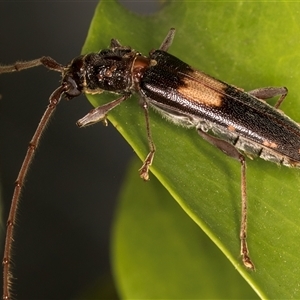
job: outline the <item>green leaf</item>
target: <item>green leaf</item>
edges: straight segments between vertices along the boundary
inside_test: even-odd
[[[240,165],[201,139],[195,131],[177,127],[151,112],[151,127],[157,150],[151,171],[191,218],[195,221],[226,256],[238,271],[255,290],[260,297],[269,298],[299,298],[300,261],[297,254],[300,237],[299,218],[299,189],[300,183],[298,170],[280,167],[260,159],[248,160],[247,176],[249,205],[248,216],[248,243],[250,250],[250,255],[256,266],[256,272],[248,272],[241,263],[239,255],[240,190]],[[131,46],[146,55],[152,48],[158,48],[171,26],[176,27],[177,33],[170,52],[191,65],[217,78],[248,90],[265,86],[287,86],[290,93],[281,108],[287,114],[296,120],[300,120],[299,102],[296,97],[300,75],[299,36],[300,3],[288,2],[211,2],[167,1],[156,15],[144,17],[134,15],[113,1],[102,1],[96,11],[83,52],[97,51],[108,46],[111,38],[117,38],[122,44]],[[144,117],[136,97],[132,97],[110,113],[109,119],[129,143],[140,158],[144,159],[148,151]],[[100,95],[88,97],[95,107],[119,96]],[[136,201],[143,201],[140,197],[136,197]]]
[[[120,295],[125,299],[251,299],[257,298],[254,292],[218,249],[180,207],[155,177],[147,183],[141,181],[136,174],[136,170],[141,163],[135,159],[128,172],[121,195],[120,204],[118,208],[114,230],[113,246],[114,270]]]

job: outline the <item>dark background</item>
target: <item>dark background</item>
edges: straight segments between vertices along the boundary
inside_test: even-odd
[[[134,154],[112,125],[105,127],[100,124],[84,129],[77,128],[75,122],[90,110],[91,106],[83,95],[69,102],[62,101],[58,108],[50,125],[43,137],[34,162],[30,169],[23,194],[19,212],[16,239],[14,246],[14,274],[16,278],[13,290],[17,299],[79,299],[86,289],[103,286],[101,298],[114,298],[114,294],[111,276],[109,252],[110,230],[116,201],[129,160]],[[26,2],[0,1],[0,64],[9,64],[19,60],[28,60],[47,55],[64,64],[80,54],[97,2],[80,1],[74,2]],[[2,214],[4,222],[0,232],[4,238],[5,226],[15,181],[29,142],[48,102],[49,95],[59,84],[60,74],[51,72],[42,67],[17,73],[1,75],[0,80],[0,175],[1,194],[4,207]],[[154,2],[128,2],[124,4],[135,10],[150,13],[158,8]]]

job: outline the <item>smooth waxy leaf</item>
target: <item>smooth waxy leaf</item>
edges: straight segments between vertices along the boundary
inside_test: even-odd
[[[114,231],[113,247],[114,267],[120,294],[122,298],[143,299],[218,299],[222,298],[233,299],[253,299],[257,297],[255,293],[219,250],[179,206],[155,177],[148,183],[142,182],[136,175],[136,170],[141,162],[135,161],[131,166],[121,194],[121,201],[116,216]]]
[[[157,151],[151,170],[153,174],[174,198],[193,221],[198,224],[260,296],[270,298],[295,298],[300,297],[298,282],[300,275],[300,262],[297,254],[300,239],[299,218],[299,170],[280,167],[260,159],[248,160],[247,177],[249,205],[248,243],[251,257],[256,265],[256,272],[248,272],[242,264],[239,257],[240,187],[240,168],[239,164],[199,138],[195,131],[177,127],[151,112],[151,127]],[[97,51],[108,46],[111,38],[117,38],[122,44],[131,46],[146,55],[151,49],[159,47],[170,27],[175,27],[177,31],[173,45],[169,51],[194,67],[222,80],[247,90],[265,86],[288,86],[289,94],[281,109],[295,120],[300,120],[298,93],[298,82],[300,77],[299,36],[298,21],[300,17],[300,3],[207,2],[171,1],[165,3],[156,15],[141,17],[130,13],[114,2],[102,1],[97,9],[83,52]],[[110,113],[109,119],[129,143],[141,159],[145,158],[148,148],[143,112],[139,107],[137,98],[133,97],[125,102]],[[131,297],[136,288],[131,275],[124,279],[124,273],[116,271],[116,275],[124,290],[127,285],[125,297]],[[119,96],[89,96],[90,101],[97,106]],[[134,265],[136,255],[125,258],[117,254],[115,264]],[[153,256],[146,258],[153,264],[160,255],[148,245]],[[132,216],[130,209],[123,206],[118,215]],[[156,225],[159,220],[153,217],[152,232],[155,241]],[[135,199],[137,208],[144,199],[143,193]],[[164,201],[165,196],[153,195],[153,201]],[[224,276],[223,269],[216,269],[215,277]],[[179,289],[180,283],[174,281],[169,287]],[[189,256],[189,252],[181,250],[183,259]],[[125,233],[129,237],[139,225]],[[147,212],[147,206],[140,216],[141,220]],[[148,290],[153,291],[154,277]],[[132,243],[132,253],[135,253],[136,243]],[[175,268],[170,272],[184,272]],[[126,272],[137,272],[135,267]],[[143,290],[143,295],[147,297],[147,290]],[[158,283],[162,280],[157,274]],[[203,255],[203,251],[199,251],[199,256]]]

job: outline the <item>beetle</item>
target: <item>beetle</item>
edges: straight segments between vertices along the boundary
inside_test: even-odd
[[[139,171],[142,180],[149,180],[149,169],[152,164],[156,150],[152,136],[149,118],[149,106],[175,124],[189,128],[195,128],[202,138],[219,149],[227,155],[239,161],[241,166],[241,206],[240,251],[243,263],[248,268],[254,271],[255,267],[250,257],[247,242],[247,217],[246,156],[259,157],[271,162],[291,167],[300,167],[300,126],[278,109],[288,93],[287,87],[265,87],[246,92],[195,69],[167,52],[172,43],[175,33],[175,29],[171,28],[159,48],[151,51],[147,57],[130,47],[121,45],[118,40],[112,38],[109,48],[93,53],[78,56],[65,66],[60,64],[50,57],[45,56],[35,60],[24,62],[20,62],[7,66],[0,66],[0,74],[18,71],[42,65],[51,70],[57,71],[62,74],[61,85],[50,95],[49,103],[29,144],[27,152],[17,178],[8,219],[3,262],[4,270],[4,285],[3,299],[11,299],[10,285],[11,281],[11,251],[18,204],[26,175],[42,134],[62,97],[69,100],[82,94],[100,94],[105,91],[120,95],[115,100],[93,109],[76,123],[80,127],[88,126],[100,121],[106,123],[107,114],[134,94],[138,94],[145,116],[147,137],[149,146],[149,151]],[[280,96],[274,108],[264,101],[275,96]]]

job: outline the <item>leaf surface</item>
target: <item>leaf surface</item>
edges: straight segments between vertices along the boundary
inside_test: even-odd
[[[152,132],[157,151],[151,171],[160,182],[179,204],[188,215],[209,237],[219,248],[261,298],[299,298],[300,261],[297,254],[300,237],[299,218],[299,170],[280,167],[260,159],[248,160],[247,175],[249,207],[248,214],[248,242],[251,257],[256,265],[256,272],[248,272],[241,263],[239,255],[240,197],[240,165],[201,139],[194,130],[188,130],[171,124],[152,111],[150,117]],[[122,44],[131,46],[146,55],[151,49],[159,47],[171,26],[178,30],[169,52],[196,68],[224,81],[247,90],[265,86],[287,86],[290,93],[281,108],[287,114],[296,120],[300,120],[299,102],[297,95],[300,67],[299,34],[300,2],[206,2],[172,1],[164,2],[161,9],[157,14],[145,17],[134,15],[113,1],[102,1],[96,11],[83,52],[98,51],[108,46],[111,38],[117,38]],[[109,114],[109,119],[128,142],[140,158],[144,159],[148,152],[148,148],[143,111],[139,107],[137,98],[132,96]],[[88,96],[93,105],[98,106],[119,96],[106,95]],[[178,288],[179,283],[175,280],[168,288]],[[155,228],[159,219],[154,218],[151,227]],[[143,197],[136,196],[134,200],[143,202]],[[126,262],[121,259],[114,263],[122,264]],[[215,269],[216,275],[224,270]],[[132,266],[137,257],[132,256]],[[183,257],[189,256],[189,252],[184,252]],[[136,287],[133,282],[127,282],[128,286],[132,285]],[[203,255],[203,251],[198,250],[199,256]],[[125,214],[129,211],[122,206]],[[130,293],[126,293],[126,297],[132,297]],[[155,259],[147,258],[154,263]],[[145,215],[142,211],[140,219]],[[189,274],[188,277],[199,276]],[[153,195],[153,202],[157,201]],[[133,243],[133,250],[137,246]]]

